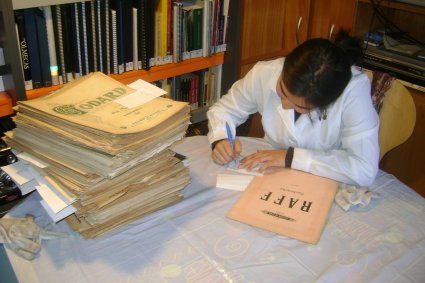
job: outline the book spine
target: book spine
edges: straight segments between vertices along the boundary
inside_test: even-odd
[[[23,11],[21,10],[15,10],[15,17],[17,37],[19,42],[20,53],[20,57],[21,61],[25,84],[25,90],[29,90],[33,89],[31,74],[29,54],[28,45],[25,32],[25,27]]]
[[[109,11],[110,11],[109,1],[104,1],[104,14],[105,24],[104,22],[105,28],[105,39],[106,51],[104,56],[105,60],[106,68],[106,74],[110,74],[111,72],[111,61],[112,56],[110,55],[111,53],[111,42],[110,37],[111,33],[110,24],[110,15]]]
[[[122,1],[118,0],[117,15],[117,38],[118,46],[117,44],[118,50],[118,68],[119,74],[123,73],[125,70],[125,54],[124,41],[123,16]]]
[[[133,7],[132,10],[132,21],[133,25],[132,27],[132,31],[133,55],[133,70],[138,70],[139,68],[138,48],[138,9]]]
[[[148,29],[150,26],[150,11],[149,7],[150,3],[148,1],[140,0],[139,11],[140,9],[140,17],[139,34],[138,32],[139,40],[139,47],[141,63],[141,68],[145,70],[149,70],[150,66],[149,61],[151,57],[149,57],[150,53],[149,52],[150,46],[149,41],[150,41]]]
[[[148,16],[147,36],[148,42],[148,53],[149,67],[153,65],[153,63],[155,55],[155,39],[154,41],[156,31],[155,30],[155,0],[147,0],[148,2],[147,8],[148,12],[147,14]]]
[[[205,95],[205,70],[200,70],[198,73],[199,80],[198,89],[198,107],[204,107]]]
[[[84,2],[80,3],[79,4],[79,12],[80,10],[79,17],[79,25],[80,43],[82,70],[82,75],[86,75],[90,72],[89,68],[88,53],[87,29],[86,18],[86,6]]]
[[[72,4],[64,4],[60,5],[61,9],[62,23],[62,32],[63,48],[65,65],[66,83],[74,80],[75,64],[74,41],[74,37],[72,27],[72,23],[71,19],[73,12]]]
[[[98,66],[97,47],[97,36],[96,29],[97,31],[96,18],[96,7],[95,2],[96,1],[92,0],[90,2],[90,10],[91,16],[90,14],[91,24],[91,29],[92,47],[92,51],[93,65],[94,71],[98,71]]]
[[[48,87],[52,85],[52,80],[50,72],[49,48],[47,35],[47,31],[46,24],[43,11],[38,8],[34,8],[34,15],[37,34],[37,39],[39,54],[42,83],[44,87]]]
[[[199,88],[200,81],[199,76],[196,75],[195,77],[194,88],[194,98],[193,109],[198,109],[199,105]]]
[[[82,56],[81,44],[80,31],[80,25],[78,7],[78,3],[73,3],[72,6],[73,10],[72,17],[72,33],[74,37],[74,47],[75,69],[75,76],[78,77],[82,75],[83,75]]]
[[[210,4],[211,4],[210,0],[206,0],[202,3],[204,4],[203,9],[203,40],[202,44],[203,54],[204,57],[207,57],[211,55],[210,48]]]
[[[219,24],[220,6],[220,1],[222,0],[214,0],[214,8],[213,31],[213,40],[212,44],[213,48],[213,53],[216,53],[216,47],[218,46],[219,30],[218,26]]]
[[[67,71],[65,63],[64,39],[63,37],[62,16],[62,11],[61,6],[56,6],[55,8],[56,20],[57,36],[58,40],[58,44],[57,44],[59,52],[60,72],[61,72],[62,80],[65,84],[68,80],[67,79],[66,73]]]
[[[52,85],[58,85],[59,83],[59,76],[57,60],[56,48],[54,31],[51,7],[49,6],[45,6],[47,7],[43,7],[43,10],[46,23],[47,33],[48,46],[49,54],[50,68],[50,72],[52,80]]]
[[[167,37],[168,19],[168,0],[160,0],[161,2],[161,11],[160,26],[161,32],[160,30],[161,38],[160,43],[161,41],[160,50],[160,56],[164,58],[167,54],[167,43],[168,35]]]
[[[178,44],[179,40],[178,23],[178,6],[176,2],[174,2],[173,5],[173,50],[173,62],[177,63],[178,62],[180,61],[180,56],[179,58],[180,51],[180,47]]]
[[[93,4],[95,4],[96,10],[96,34],[97,62],[97,68],[100,72],[105,73],[103,62],[103,58],[104,40],[103,36],[104,32],[102,25],[102,15],[101,2],[104,0],[98,0]]]
[[[142,27],[144,24],[144,13],[143,9],[142,2],[141,0],[135,0],[134,2],[134,6],[137,10],[137,27],[136,25],[137,33],[136,41],[137,47],[137,69],[143,69],[142,65],[143,57],[142,35],[143,31]]]
[[[202,49],[202,24],[203,10],[201,9],[194,9],[193,12],[193,50],[197,50]]]
[[[122,28],[121,33],[122,31],[122,39],[124,50],[124,65],[125,71],[132,71],[134,67],[133,66],[133,42],[132,38],[133,34],[133,25],[132,16],[133,14],[131,1],[122,0],[122,16],[121,20]]]
[[[33,8],[27,8],[29,9],[24,9],[24,13],[25,31],[27,39],[29,53],[29,57],[31,68],[31,75],[33,82],[33,88],[39,88],[43,86],[42,81],[40,65],[40,60],[38,46],[37,32],[36,28],[35,19],[35,12]]]
[[[115,74],[119,74],[118,58],[118,48],[117,29],[117,14],[115,10],[111,10],[111,28],[112,34],[111,38],[112,44],[112,56],[113,60],[112,61],[113,71],[111,71]]]
[[[167,0],[167,51],[167,55],[172,55],[173,51],[173,46],[172,41],[173,43],[172,34],[172,29],[173,31],[172,22],[172,0]]]
[[[61,51],[62,45],[60,44],[59,35],[62,31],[59,28],[60,24],[61,26],[60,20],[61,22],[60,15],[61,15],[60,6],[55,5],[51,7],[52,18],[53,24],[54,38],[55,42],[56,52],[56,60],[58,67],[58,76],[59,84],[61,84],[65,82],[64,78],[63,77],[63,68],[62,64]]]

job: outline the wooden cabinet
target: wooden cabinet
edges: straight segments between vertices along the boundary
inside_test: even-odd
[[[284,56],[297,46],[297,42],[302,42],[307,39],[308,23],[310,7],[310,0],[265,0],[261,1],[255,0],[248,0],[243,1],[241,31],[240,66],[240,78],[257,62],[261,60],[266,60],[278,57]]]
[[[267,0],[263,1],[245,0],[242,6],[240,61],[240,68],[239,77],[243,77],[252,67],[255,63],[261,60],[266,60],[278,57],[285,56],[300,43],[307,39],[316,37],[329,38],[331,33],[335,34],[340,28],[351,30],[356,8],[357,0],[348,0],[344,1],[336,0]]]
[[[337,33],[340,28],[350,31],[352,27],[356,8],[357,0],[314,0],[311,5],[310,18],[309,22],[308,35],[309,38],[330,38]]]

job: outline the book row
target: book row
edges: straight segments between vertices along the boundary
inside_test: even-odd
[[[229,0],[92,0],[81,2],[15,10],[16,31],[19,43],[26,90],[66,83],[89,73],[98,71],[108,74],[118,74],[135,70],[149,70],[151,67],[199,57],[207,57],[219,52],[225,51]]]
[[[198,71],[154,82],[155,85],[167,91],[166,97],[178,101],[188,102],[191,110],[195,110],[199,108],[208,107],[212,105],[217,100],[219,87],[218,83],[220,79],[221,72],[219,67],[212,67],[212,68],[200,70]]]

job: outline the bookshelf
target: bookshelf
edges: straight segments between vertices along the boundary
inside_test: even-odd
[[[59,89],[63,84],[25,90],[24,79],[18,41],[15,26],[15,21],[14,14],[16,10],[47,6],[86,2],[90,2],[90,0],[77,1],[73,0],[39,0],[35,1],[15,0],[2,0],[0,3],[0,12],[2,16],[0,19],[0,32],[1,30],[0,45],[4,48],[5,54],[6,64],[10,66],[11,73],[7,75],[12,76],[14,84],[13,88],[7,91],[14,105],[19,100],[33,99]],[[138,79],[142,79],[149,82],[157,81],[197,71],[214,67],[221,72],[221,66],[224,62],[224,51],[220,50],[206,56],[189,59],[185,59],[176,63],[169,62],[165,64],[156,64],[148,69],[123,72],[119,74],[108,74],[113,78],[125,84],[130,83]],[[192,122],[198,122],[199,119],[205,119],[205,113],[208,107],[202,107],[205,109],[198,109],[194,114],[194,118]],[[11,110],[9,106],[5,108],[0,107],[0,112],[0,117],[9,115]],[[218,84],[216,87],[217,97],[221,96],[221,89]],[[0,96],[0,106],[2,105],[3,100]],[[8,102],[10,106],[10,101],[4,101],[5,105]],[[204,1],[198,1],[200,4]],[[1,111],[5,109],[8,111]]]

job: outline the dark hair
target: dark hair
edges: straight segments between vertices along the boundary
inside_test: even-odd
[[[307,103],[323,111],[341,95],[351,78],[351,65],[357,63],[362,57],[362,49],[359,41],[354,38],[349,36],[347,32],[341,30],[337,35],[334,43],[329,40],[318,38],[308,40],[298,46],[286,57],[283,69],[283,81],[287,89],[294,95],[304,97]]]

